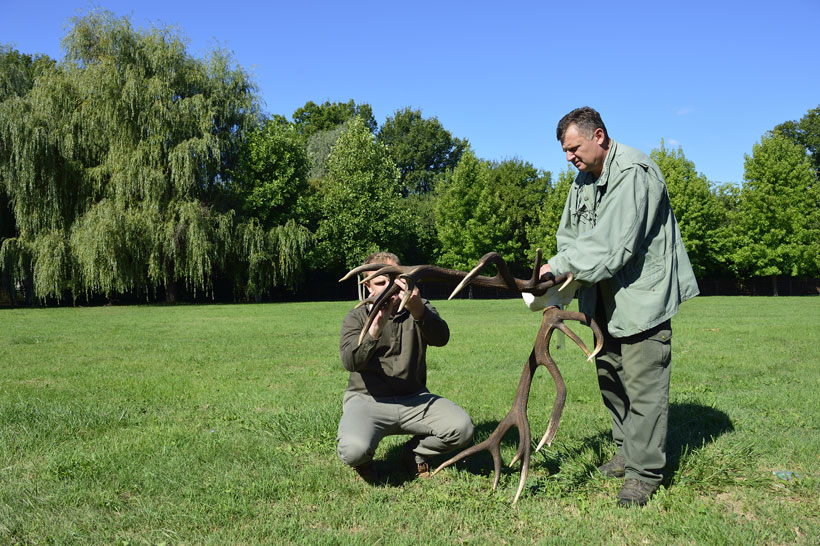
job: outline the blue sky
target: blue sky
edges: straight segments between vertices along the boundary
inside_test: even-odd
[[[479,157],[496,161],[516,157],[557,174],[568,166],[553,133],[559,117],[577,106],[589,105],[600,111],[612,137],[648,153],[664,139],[668,147],[678,147],[711,182],[742,182],[744,157],[765,132],[783,121],[801,118],[808,110],[820,106],[820,75],[816,36],[820,12],[819,0],[643,2],[463,1],[364,2],[278,1],[214,1],[98,0],[95,4],[69,0],[0,0],[0,40],[26,53],[43,53],[61,59],[60,42],[71,17],[83,14],[95,6],[129,17],[136,28],[157,24],[176,26],[190,40],[189,53],[203,58],[214,45],[231,50],[238,64],[253,74],[268,113],[288,116],[309,100],[371,103],[378,123],[405,106],[421,109],[425,117],[437,117],[454,136],[468,139]]]

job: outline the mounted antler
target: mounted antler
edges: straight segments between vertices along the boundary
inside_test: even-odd
[[[557,429],[566,399],[566,388],[562,377],[549,352],[549,343],[554,330],[559,329],[579,345],[590,361],[601,349],[604,341],[601,330],[593,320],[581,313],[564,311],[552,305],[545,309],[540,329],[530,356],[522,374],[512,408],[486,440],[464,451],[440,465],[432,474],[437,474],[440,470],[477,452],[487,450],[493,455],[495,471],[493,489],[499,484],[501,463],[500,443],[507,431],[514,425],[519,429],[519,448],[510,465],[521,459],[521,476],[517,493],[513,502],[517,502],[526,481],[531,453],[531,434],[527,413],[527,406],[531,384],[537,367],[541,365],[546,367],[555,381],[557,393],[546,432],[537,447],[536,452],[545,444],[550,445]],[[429,265],[405,266],[378,264],[368,264],[355,268],[342,278],[340,282],[366,272],[371,272],[360,283],[381,275],[389,276],[389,284],[381,293],[363,300],[359,305],[369,303],[373,304],[359,338],[360,344],[380,307],[402,288],[395,280],[400,277],[406,283],[407,289],[399,309],[404,306],[417,282],[461,281],[448,299],[452,299],[465,286],[469,284],[486,287],[499,288],[541,296],[560,282],[564,283],[555,292],[559,292],[572,281],[572,274],[567,274],[556,277],[550,274],[544,281],[538,278],[542,255],[541,249],[537,249],[532,277],[527,280],[517,279],[510,274],[506,263],[498,253],[492,252],[484,255],[469,273]],[[594,350],[590,352],[578,336],[564,324],[563,320],[576,320],[591,327],[596,341]],[[494,264],[498,270],[494,278],[479,275],[489,264]]]

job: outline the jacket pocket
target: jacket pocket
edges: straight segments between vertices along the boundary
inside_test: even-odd
[[[646,290],[652,288],[654,284],[664,276],[664,270],[663,259],[659,257],[650,257],[645,254],[639,254],[631,260],[619,271],[613,276],[621,287],[625,288]]]

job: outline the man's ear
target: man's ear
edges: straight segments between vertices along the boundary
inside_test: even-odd
[[[596,128],[593,133],[593,137],[596,143],[600,145],[604,144],[606,139],[606,135],[603,129],[601,128]]]

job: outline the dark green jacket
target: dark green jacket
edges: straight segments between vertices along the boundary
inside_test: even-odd
[[[363,306],[352,310],[347,314],[343,322],[340,341],[340,356],[345,369],[350,371],[347,391],[364,393],[379,397],[412,395],[426,389],[426,350],[428,345],[443,346],[449,341],[449,327],[427,300],[422,300],[426,309],[421,320],[415,321],[407,309],[389,319],[377,341],[367,333],[359,346],[358,339],[367,316],[367,307]]]
[[[679,227],[671,209],[665,181],[658,167],[648,156],[636,149],[612,141],[601,176],[597,180],[589,173],[578,173],[567,198],[557,233],[558,253],[548,261],[555,275],[570,272],[583,284],[578,294],[580,311],[593,316],[596,308],[597,294],[596,286],[600,288],[610,333],[615,337],[624,337],[645,331],[674,316],[680,303],[699,294],[695,277],[682,240]]]

